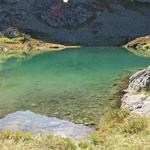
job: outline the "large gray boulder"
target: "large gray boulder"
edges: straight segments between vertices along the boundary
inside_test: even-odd
[[[71,122],[63,120],[53,117],[49,117],[31,112],[32,111],[17,111],[17,112],[9,114],[4,118],[2,119],[0,119],[0,131],[8,130],[13,131],[27,131],[31,132],[35,134],[50,134],[58,136],[61,136],[66,138],[70,138],[74,140],[84,141],[90,139],[90,134],[92,134],[95,130],[84,125],[80,124],[75,124]]]
[[[131,76],[129,81],[129,85],[127,89],[124,91],[126,92],[123,96],[121,100],[121,108],[130,110],[131,111],[141,114],[141,115],[150,116],[150,68],[146,68],[145,70],[139,71]]]
[[[129,82],[128,91],[132,90],[132,91],[136,92],[137,91],[143,90],[150,89],[150,68],[147,68],[141,71],[139,71],[131,76]]]

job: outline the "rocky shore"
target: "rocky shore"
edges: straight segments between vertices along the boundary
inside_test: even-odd
[[[150,54],[150,35],[147,35],[147,36],[136,38],[136,39],[131,41],[125,45],[125,49],[126,47],[129,51],[134,53],[135,54],[143,56],[148,56],[149,58]]]
[[[124,89],[125,94],[123,96],[121,100],[121,108],[130,110],[131,111],[139,114],[143,116],[150,116],[150,67],[149,67],[137,72],[130,77],[129,82],[128,88],[125,91]],[[138,55],[143,56],[149,57],[150,55],[150,35],[147,35],[147,36],[136,38],[136,39],[131,41],[125,45],[125,49],[126,48],[131,52]]]
[[[150,67],[149,67],[145,69],[137,72],[130,77],[128,88],[125,91],[125,93],[121,100],[121,108],[131,110],[129,111],[135,112],[141,115],[146,116],[150,116]]]
[[[36,39],[32,38],[30,35],[26,34],[25,34],[21,32],[16,28],[12,27],[9,28],[1,32],[0,33],[0,60],[2,61],[8,58],[13,57],[22,57],[36,55],[43,52],[54,51],[63,50],[61,49],[69,48],[73,48],[78,46],[67,46],[60,44],[55,44],[50,42],[46,42]]]

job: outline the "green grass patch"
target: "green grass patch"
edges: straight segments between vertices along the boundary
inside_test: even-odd
[[[104,115],[97,130],[92,136],[92,140],[89,142],[77,142],[70,140],[72,139],[58,137],[49,135],[41,135],[35,136],[28,132],[15,132],[5,131],[1,133],[0,134],[0,146],[1,150],[9,149],[10,150],[65,150],[149,150],[150,148],[150,119],[145,117],[142,117],[136,114],[134,114],[126,110],[124,110],[116,109]]]
[[[107,150],[112,150],[110,149],[117,150],[139,150],[143,149],[148,150],[150,149],[150,119],[145,117],[140,116],[136,114],[134,114],[126,110],[115,110],[107,114],[102,118],[99,128],[96,133],[92,135],[93,141],[93,143],[101,148],[102,147]]]

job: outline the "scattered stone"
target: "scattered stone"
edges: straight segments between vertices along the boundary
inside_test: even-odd
[[[6,53],[8,50],[8,49],[4,47],[0,47],[0,53],[4,53],[2,52]]]

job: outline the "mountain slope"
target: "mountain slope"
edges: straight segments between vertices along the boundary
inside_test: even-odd
[[[150,33],[150,1],[148,0],[97,0],[70,0],[69,3],[63,3],[62,0],[0,0],[0,28],[1,30],[8,27],[13,26],[17,27],[22,30],[28,33],[37,38],[44,40],[51,40],[54,42],[69,44],[92,45],[108,46],[115,45],[120,45],[127,42],[130,39],[135,37],[140,36],[146,35]]]

